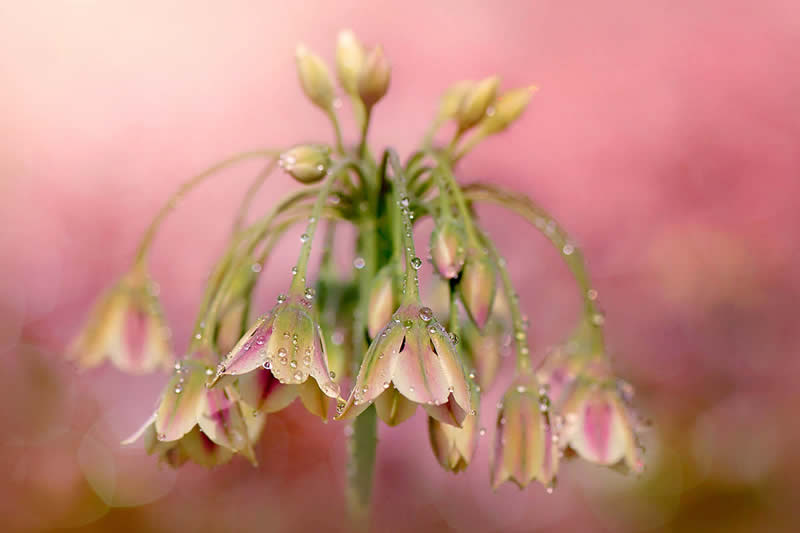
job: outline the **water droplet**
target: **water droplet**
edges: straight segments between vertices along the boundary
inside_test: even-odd
[[[484,436],[486,433],[486,429],[485,427],[481,427],[479,430],[479,434],[480,436]]]
[[[255,273],[257,273],[261,272],[262,268],[262,265],[259,263],[253,263],[251,266],[251,271]]]
[[[285,302],[287,298],[288,297],[284,294],[279,294],[277,297],[277,301],[279,304]]]
[[[408,319],[403,322],[403,325],[405,329],[411,329],[413,326],[413,321],[410,319]]]
[[[450,332],[449,335],[449,337],[453,345],[457,345],[459,341],[459,338],[456,333],[452,332]]]
[[[605,321],[605,317],[600,313],[595,313],[592,317],[592,323],[597,326],[601,326],[603,325]]]
[[[176,372],[178,372],[180,371],[182,367],[182,363],[179,361],[174,364],[174,368]]]
[[[476,377],[476,372],[474,371],[470,371],[470,373],[468,375],[469,378],[474,380]]]
[[[176,394],[180,394],[182,391],[183,390],[181,386],[179,385],[177,385],[174,389],[174,393]]]
[[[334,380],[336,377],[336,373],[334,371],[330,371],[329,374],[330,379]]]
[[[306,242],[308,241],[310,237],[309,236],[307,233],[303,233],[300,237],[301,242],[305,243]]]
[[[517,392],[521,394],[526,392],[527,390],[527,388],[523,385],[518,385],[516,388]]]
[[[359,270],[364,268],[366,264],[364,258],[359,256],[354,259],[353,264],[355,268]]]
[[[202,334],[200,333],[196,333],[194,337],[197,340],[201,340],[202,338]]]
[[[433,317],[433,311],[428,307],[422,307],[419,311],[419,318],[426,322],[430,321]]]
[[[551,405],[551,401],[548,395],[544,394],[539,396],[539,403],[540,411],[544,412],[548,411]]]
[[[597,299],[598,295],[598,291],[594,289],[589,289],[586,295],[589,300],[594,301]]]
[[[419,257],[415,257],[411,259],[411,266],[416,270],[417,270],[421,267],[423,263],[421,259]]]
[[[286,357],[288,353],[286,349],[287,348],[282,347],[278,349],[277,353],[279,358],[284,358]]]
[[[563,254],[568,256],[574,253],[575,249],[574,245],[568,243],[563,246],[562,250]]]
[[[293,376],[296,381],[301,381],[303,378],[303,373],[299,371],[296,371]]]
[[[500,426],[501,425],[505,425],[506,423],[506,419],[505,417],[501,417],[499,421]]]
[[[262,365],[262,367],[266,370],[270,370],[271,368],[271,361],[267,360]]]
[[[405,197],[402,197],[400,201],[400,205],[405,208],[409,207],[410,203],[410,202],[409,198],[404,196]]]
[[[526,337],[526,333],[524,331],[518,330],[515,334],[515,338],[519,341],[524,341]]]
[[[390,385],[389,381],[384,381],[383,384],[382,383],[384,389],[388,389]]]
[[[166,435],[163,433],[159,433],[157,436],[158,440],[160,440],[162,441],[166,439]]]
[[[209,368],[206,368],[205,373],[206,376],[212,376],[214,373],[213,369]]]
[[[304,295],[307,300],[312,300],[314,297],[314,289],[310,288],[306,288],[304,292]]]
[[[296,360],[292,360],[290,363],[290,367],[294,369],[297,368],[298,364]]]
[[[409,392],[412,393],[413,393],[415,389],[413,388],[415,387],[411,386],[409,388]]]
[[[262,346],[264,345],[266,341],[266,337],[262,335],[260,335],[255,339],[255,343],[260,346]]]
[[[298,268],[295,266],[293,266],[291,270],[291,273],[293,276],[297,274],[298,272]]]

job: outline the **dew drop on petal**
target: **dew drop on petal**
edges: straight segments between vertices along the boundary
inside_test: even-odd
[[[451,341],[454,345],[458,344],[459,340],[459,338],[454,332],[450,332],[449,335]]]
[[[411,266],[416,270],[420,269],[423,263],[421,259],[418,257],[413,257],[411,260]]]
[[[300,237],[301,242],[305,243],[306,242],[309,240],[309,236],[307,233],[303,233]]]
[[[366,262],[363,257],[358,257],[354,258],[353,265],[354,267],[359,270],[364,268],[366,264]]]
[[[428,307],[422,307],[419,311],[419,318],[426,322],[430,321],[433,317],[433,311]]]
[[[480,436],[484,436],[486,433],[486,428],[482,427],[479,430],[479,434]]]

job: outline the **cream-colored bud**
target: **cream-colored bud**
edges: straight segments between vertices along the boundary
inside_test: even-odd
[[[351,30],[343,30],[338,35],[336,55],[337,76],[341,85],[347,93],[356,96],[358,95],[358,77],[365,60],[365,55],[363,47]]]
[[[441,98],[439,110],[439,119],[443,121],[455,117],[462,101],[467,93],[474,88],[475,82],[466,80],[458,82],[447,89]]]
[[[330,111],[332,109],[334,97],[334,89],[331,76],[327,67],[321,58],[308,50],[305,46],[301,44],[296,48],[296,59],[299,78],[303,89],[309,99],[316,105],[326,111]]]
[[[470,90],[465,94],[460,103],[456,116],[458,126],[460,131],[465,131],[477,124],[485,117],[490,106],[494,103],[499,82],[498,76],[493,76],[480,81]]]
[[[523,113],[527,106],[533,94],[538,89],[534,86],[530,86],[512,90],[500,96],[494,106],[494,112],[488,115],[481,121],[480,126],[482,132],[488,135],[497,133],[505,129]]]
[[[306,184],[317,182],[324,177],[330,164],[329,151],[328,147],[317,145],[299,145],[281,154],[279,164],[286,172],[299,181]]]
[[[382,48],[379,44],[371,50],[365,59],[358,77],[358,94],[367,109],[369,109],[385,95],[389,88],[391,73],[391,69],[389,63],[384,54]]]

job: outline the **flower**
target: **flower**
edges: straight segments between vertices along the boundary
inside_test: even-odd
[[[552,489],[554,483],[559,457],[554,430],[549,419],[549,403],[534,376],[529,373],[521,376],[514,382],[505,394],[497,417],[496,432],[491,461],[490,474],[492,487],[496,489],[505,481],[512,481],[522,489],[535,479]]]
[[[330,165],[329,150],[327,147],[320,145],[298,145],[282,153],[279,160],[279,166],[299,182],[305,184],[309,184],[318,182],[325,176]]]
[[[329,111],[333,110],[334,90],[332,79],[327,67],[320,57],[309,50],[302,44],[296,48],[296,59],[298,75],[302,87],[307,97],[316,105],[325,111]]]
[[[479,127],[482,135],[489,135],[498,133],[504,130],[521,115],[527,106],[534,92],[539,89],[533,86],[519,88],[506,92],[498,98],[494,106],[494,113],[485,115],[487,116],[480,122]]]
[[[485,326],[492,308],[496,291],[495,268],[488,255],[484,251],[473,248],[468,252],[459,284],[460,296],[466,310],[471,320],[481,329]]]
[[[562,448],[569,449],[587,461],[608,466],[621,466],[638,473],[644,468],[636,433],[638,429],[638,421],[630,406],[631,389],[627,383],[612,379],[605,379],[601,381],[589,373],[583,373],[577,380],[576,386],[559,410],[565,421],[560,444]]]
[[[488,110],[495,100],[497,90],[499,83],[499,78],[496,76],[492,76],[476,83],[465,92],[460,102],[456,115],[459,131],[464,132],[480,122],[486,115]]]
[[[338,35],[337,42],[336,57],[337,75],[340,83],[347,93],[353,95],[357,95],[358,89],[358,75],[361,70],[365,56],[363,47],[355,35],[351,30],[342,30]]]
[[[302,297],[282,298],[272,311],[258,320],[245,334],[218,366],[211,385],[215,384],[222,376],[238,376],[252,372],[262,367],[268,370],[281,383],[296,385],[304,383],[309,377],[313,377],[319,388],[325,395],[335,398],[339,396],[339,388],[330,375],[322,334],[318,325],[312,316],[311,300]]]
[[[428,429],[431,446],[435,456],[440,464],[445,470],[455,473],[465,470],[473,457],[477,443],[478,429],[478,415],[476,411],[472,411],[466,417],[461,428],[456,427],[450,424],[445,424],[434,418],[428,416]],[[479,400],[476,389],[472,386],[472,403],[477,406]]]
[[[391,68],[388,61],[383,52],[382,46],[378,45],[369,51],[361,66],[357,80],[357,88],[358,94],[366,109],[369,110],[387,93],[389,87],[391,76]]]
[[[169,344],[169,331],[164,323],[160,305],[154,289],[155,285],[143,269],[138,268],[131,271],[101,297],[93,308],[83,329],[68,349],[68,357],[84,368],[91,368],[100,365],[106,358],[122,371],[134,374],[140,374],[169,369],[172,364],[172,356]]]
[[[366,409],[374,400],[380,417],[388,423],[397,423],[397,417],[388,416],[394,411],[408,417],[411,407],[402,400],[423,405],[430,416],[444,423],[461,427],[470,409],[469,389],[462,366],[450,336],[438,322],[429,308],[408,303],[397,310],[390,321],[372,343],[364,357],[354,388],[338,418],[353,418]]]
[[[190,458],[201,464],[218,464],[229,459],[228,452],[211,447],[210,443],[240,453],[255,464],[255,456],[252,446],[264,425],[266,415],[245,412],[234,390],[229,387],[217,389],[208,389],[205,384],[208,377],[212,372],[211,368],[199,360],[194,359],[176,363],[175,373],[166,386],[155,412],[135,434],[122,444],[131,444],[144,434],[147,453],[156,453],[175,467]]]
[[[434,265],[441,276],[446,279],[452,279],[457,278],[465,262],[464,234],[463,230],[459,224],[452,220],[445,220],[436,226],[431,236],[430,243],[431,255]]]
[[[471,368],[475,370],[474,379],[482,389],[488,389],[494,382],[500,366],[502,357],[507,354],[509,349],[505,342],[506,330],[501,321],[493,316],[488,322],[483,331],[479,330],[472,321],[464,321],[462,329],[463,353]]]
[[[301,401],[308,411],[327,421],[329,413],[329,399],[314,382],[308,380],[298,385],[281,383],[268,369],[258,369],[252,372],[239,376],[237,380],[237,388],[241,402],[249,407],[254,412],[272,413],[277,412],[287,407],[299,396]]]

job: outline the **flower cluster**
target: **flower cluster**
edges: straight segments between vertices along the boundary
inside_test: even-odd
[[[365,47],[350,31],[340,33],[336,54],[336,75],[358,123],[361,137],[351,146],[344,142],[338,120],[341,106],[334,79],[324,61],[302,45],[296,50],[297,70],[305,96],[331,119],[335,141],[242,153],[220,163],[186,183],[154,218],[139,248],[133,268],[101,299],[69,353],[81,367],[93,367],[107,358],[121,370],[132,374],[174,368],[155,412],[129,441],[144,437],[146,449],[174,467],[189,461],[209,466],[225,463],[238,453],[255,463],[257,444],[269,414],[282,410],[298,398],[308,411],[326,420],[332,417],[352,425],[350,480],[355,507],[367,504],[374,463],[378,419],[392,427],[406,421],[421,407],[428,419],[429,437],[435,458],[444,469],[458,473],[469,466],[484,429],[479,427],[480,395],[497,381],[506,352],[516,351],[515,375],[498,408],[491,450],[491,483],[494,488],[509,480],[523,488],[535,479],[552,491],[561,457],[574,454],[597,464],[642,470],[630,386],[614,377],[604,345],[603,318],[577,246],[552,218],[531,200],[487,184],[461,185],[456,178],[457,163],[484,139],[501,132],[521,116],[535,91],[531,86],[500,92],[499,77],[457,83],[444,93],[436,117],[418,149],[403,162],[392,148],[374,152],[368,141],[369,125],[390,85],[391,69],[381,47]],[[267,160],[237,212],[230,241],[211,273],[185,357],[174,364],[154,285],[145,272],[150,244],[177,199],[221,169],[253,157]],[[576,334],[535,367],[529,348],[524,314],[505,263],[472,208],[483,201],[498,204],[520,215],[554,244],[576,278],[585,306]],[[288,229],[305,223],[297,262],[287,275],[287,288],[272,309],[250,322],[253,292],[270,254]],[[447,304],[436,314],[421,298],[418,274],[424,262],[416,253],[414,232],[419,219],[433,218],[428,260],[446,288]],[[304,186],[246,224],[251,197],[277,166]],[[338,228],[345,223],[356,230],[352,272],[339,272],[330,252]],[[318,280],[307,277],[311,249],[321,222],[326,228]],[[455,134],[445,146],[435,142],[441,127],[452,121]]]

